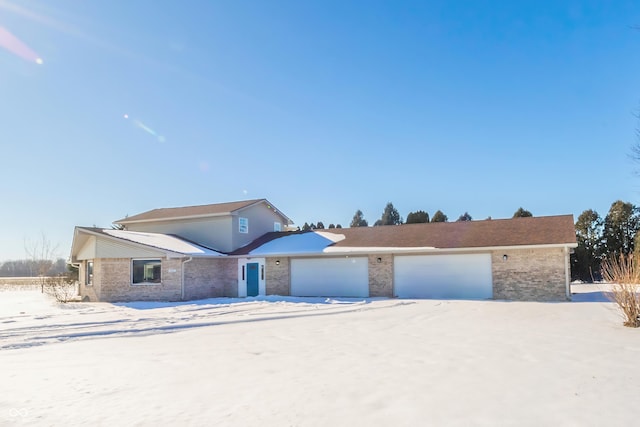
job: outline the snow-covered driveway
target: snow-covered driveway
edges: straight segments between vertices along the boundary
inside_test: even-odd
[[[370,304],[376,300],[351,299],[271,297],[245,298],[241,299],[222,298],[185,302],[165,303],[161,302],[103,303],[81,303],[55,304],[37,292],[0,292],[0,350],[34,346],[58,342],[112,336],[140,336],[164,333],[209,326],[277,319],[327,315],[362,310],[378,309],[414,302],[394,300],[378,300],[375,305]]]
[[[271,299],[253,300],[215,300],[170,304],[144,303],[54,305],[37,293],[0,292],[0,425],[108,425],[353,426],[477,425],[486,426],[569,426],[626,425],[638,423],[640,408],[632,401],[640,392],[640,331],[623,327],[614,306],[587,288],[573,303],[526,303],[491,301]]]

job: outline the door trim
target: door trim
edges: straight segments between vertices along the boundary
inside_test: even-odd
[[[239,258],[238,261],[237,275],[238,279],[238,297],[247,297],[247,264],[256,263],[258,264],[258,296],[266,296],[266,265],[265,258],[252,258]]]

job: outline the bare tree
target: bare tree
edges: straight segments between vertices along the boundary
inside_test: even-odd
[[[34,278],[34,284],[39,285],[43,294],[46,284],[48,275],[54,264],[56,257],[57,245],[53,245],[43,232],[37,240],[32,241],[25,239],[25,252],[32,265],[35,270],[30,273]]]

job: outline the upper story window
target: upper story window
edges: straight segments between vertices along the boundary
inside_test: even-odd
[[[87,286],[93,285],[93,268],[94,264],[92,260],[87,262],[86,271],[86,282],[85,282]]]
[[[161,283],[161,259],[146,259],[144,260],[132,260],[132,280],[133,284],[157,284]]]
[[[239,217],[239,232],[242,233],[248,233],[249,227],[249,222],[248,218]]]
[[[280,232],[282,227],[280,222],[274,222],[274,231],[276,232]]]

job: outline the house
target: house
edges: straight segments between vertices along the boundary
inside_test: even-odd
[[[116,221],[119,229],[75,227],[70,261],[80,268],[80,294],[89,301],[184,300],[217,297],[239,297],[263,295],[362,297],[441,298],[530,300],[565,300],[570,298],[569,253],[577,246],[572,215],[442,223],[318,230],[306,232],[282,231],[293,222],[264,198],[228,203],[154,210]]]

